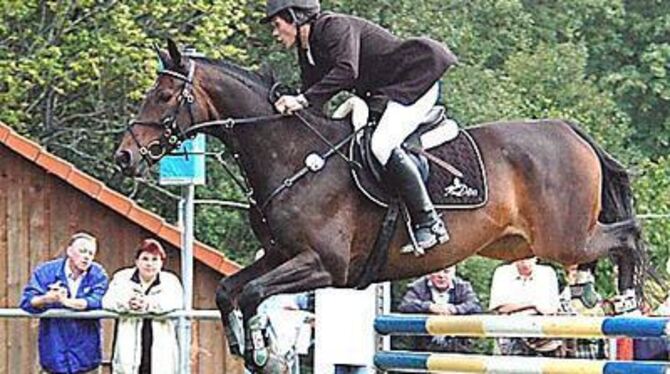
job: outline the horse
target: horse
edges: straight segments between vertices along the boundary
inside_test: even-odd
[[[276,294],[301,292],[324,287],[356,288],[358,276],[364,269],[386,211],[357,191],[350,174],[352,163],[339,151],[341,144],[351,140],[352,129],[347,119],[334,120],[314,111],[304,110],[292,115],[277,114],[268,98],[274,87],[272,79],[225,60],[216,60],[181,52],[173,41],[168,40],[167,51],[156,48],[163,69],[146,95],[134,120],[130,122],[114,156],[116,162],[129,177],[140,174],[185,139],[196,133],[204,133],[217,138],[234,154],[249,192],[251,227],[266,250],[266,255],[231,276],[222,279],[216,291],[216,302],[222,316],[230,350],[240,356],[240,338],[231,326],[240,310],[247,328],[261,300]],[[479,147],[488,177],[489,199],[485,206],[470,210],[447,210],[441,212],[448,223],[451,240],[427,251],[422,257],[402,254],[400,247],[409,240],[407,230],[395,228],[388,250],[386,262],[372,278],[374,282],[390,281],[422,275],[457,263],[473,255],[508,261],[534,257],[565,265],[589,264],[609,254],[617,261],[619,292],[631,292],[642,273],[640,258],[645,254],[640,231],[633,209],[630,182],[625,168],[593,141],[577,124],[562,119],[543,119],[485,123],[467,129]],[[319,170],[302,173],[306,156],[315,153],[332,153]]]

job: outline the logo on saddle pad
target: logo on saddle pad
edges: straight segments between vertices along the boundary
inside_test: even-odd
[[[476,189],[471,187],[466,184],[462,183],[458,177],[454,177],[452,184],[444,188],[444,192],[443,196],[447,197],[451,196],[459,198],[466,197],[476,197],[479,195],[479,191]]]

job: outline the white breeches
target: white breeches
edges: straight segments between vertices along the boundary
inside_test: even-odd
[[[401,145],[404,140],[415,130],[423,120],[429,111],[435,104],[438,98],[439,90],[439,83],[435,83],[429,90],[414,103],[406,106],[394,101],[389,101],[377,127],[373,134],[371,142],[371,148],[373,153],[377,159],[382,165],[386,165],[393,149]]]

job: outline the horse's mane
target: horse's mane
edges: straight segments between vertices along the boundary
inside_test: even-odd
[[[275,82],[274,73],[262,74],[255,71],[244,68],[228,60],[222,59],[215,59],[204,57],[199,57],[195,60],[223,70],[224,70],[227,75],[231,76],[260,94],[267,95],[269,90]]]
[[[216,59],[204,57],[191,57],[199,62],[207,64],[216,68],[221,69],[228,75],[234,78],[261,95],[267,96],[272,86],[277,82],[274,71],[269,65],[263,63],[263,68],[260,72],[248,69],[228,60],[222,59]],[[308,111],[304,112],[307,116],[320,121],[333,120],[320,111]]]

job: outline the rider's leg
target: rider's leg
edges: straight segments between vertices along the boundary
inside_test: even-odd
[[[435,210],[415,164],[411,161],[400,147],[402,143],[418,126],[437,100],[438,94],[438,87],[437,82],[431,89],[414,103],[406,106],[390,100],[373,135],[371,147],[374,154],[387,171],[391,181],[410,211],[414,226],[414,234],[420,246],[425,249],[434,246],[438,241],[443,242],[448,241],[448,235],[445,227]]]
[[[415,238],[419,247],[426,249],[435,245],[439,242],[444,243],[449,239],[446,229],[443,222],[438,215],[430,199],[426,188],[423,182],[419,171],[416,165],[402,148],[398,147],[393,152],[386,166],[387,173],[390,180],[405,203],[411,215]]]

